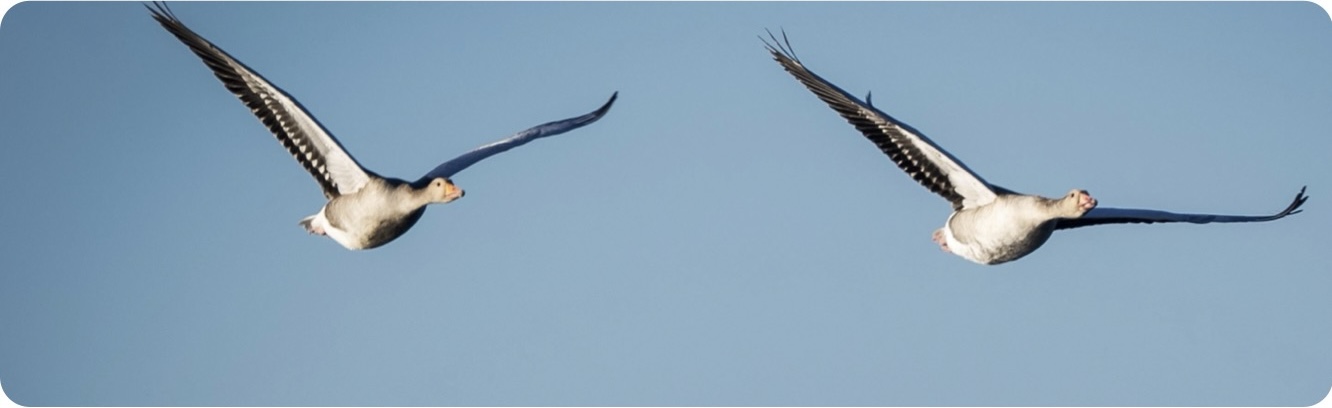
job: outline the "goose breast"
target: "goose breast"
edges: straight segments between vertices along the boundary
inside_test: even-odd
[[[1055,229],[1056,216],[1050,213],[1039,197],[1019,195],[1002,195],[988,205],[956,211],[948,218],[943,229],[949,251],[968,260],[981,264],[994,265],[1018,259],[1036,250],[1048,240]]]

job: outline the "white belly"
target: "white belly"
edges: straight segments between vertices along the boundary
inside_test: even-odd
[[[1053,231],[1052,224],[1047,224],[1045,220],[1034,220],[1005,206],[994,206],[979,209],[971,213],[962,215],[956,212],[950,216],[943,229],[949,251],[967,260],[981,264],[994,265],[1018,259],[1036,250],[1049,238]],[[958,225],[958,231],[954,231],[955,221],[961,221],[966,226]],[[965,237],[957,236],[960,231],[965,231]]]
[[[363,240],[353,236],[348,232],[331,225],[325,215],[326,205],[318,213],[314,215],[310,221],[310,227],[306,227],[312,231],[321,231],[327,236],[346,248],[352,250],[357,250],[364,249]]]

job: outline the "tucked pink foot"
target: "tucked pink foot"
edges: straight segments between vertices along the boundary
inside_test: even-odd
[[[933,242],[937,243],[942,251],[947,252],[951,252],[948,246],[947,241],[943,229],[938,229],[933,233],[932,238]]]
[[[315,235],[321,236],[326,235],[325,231],[321,228],[316,226],[312,227],[309,231],[310,234]]]

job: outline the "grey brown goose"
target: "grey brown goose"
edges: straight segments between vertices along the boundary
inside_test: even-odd
[[[1104,224],[1185,222],[1198,224],[1271,221],[1300,212],[1299,208],[1307,199],[1303,187],[1287,208],[1275,214],[1263,216],[1247,216],[1173,213],[1164,211],[1097,207],[1097,201],[1084,190],[1076,189],[1057,199],[1019,193],[988,183],[920,132],[874,107],[868,94],[864,102],[808,70],[794,54],[784,33],[780,42],[770,31],[767,39],[761,38],[774,59],[788,72],[864,135],[911,177],[931,191],[942,196],[952,204],[953,212],[942,227],[934,232],[932,237],[942,250],[980,264],[993,265],[1018,259],[1038,249],[1057,230]]]
[[[156,21],[193,51],[226,87],[247,106],[320,185],[328,201],[319,212],[300,221],[310,234],[325,235],[351,250],[371,249],[386,244],[401,236],[419,220],[429,203],[449,203],[463,196],[463,191],[451,182],[452,175],[486,158],[543,137],[557,135],[593,123],[607,113],[619,93],[615,93],[601,107],[585,115],[539,125],[478,148],[439,165],[414,182],[384,177],[362,167],[321,124],[292,97],[251,69],[187,27],[162,2],[147,7]]]

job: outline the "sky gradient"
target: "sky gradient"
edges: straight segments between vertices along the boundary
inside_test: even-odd
[[[617,105],[598,123],[487,159],[453,178],[467,197],[429,210],[413,230],[384,248],[352,253],[295,225],[324,203],[317,185],[188,49],[156,24],[139,3],[29,3],[9,8],[0,29],[0,326],[0,381],[9,399],[28,405],[1306,405],[1322,400],[1332,385],[1332,264],[1327,245],[1332,189],[1332,19],[1309,3],[172,3],[183,22],[296,97],[368,169],[412,180],[446,159],[529,126],[586,113],[619,90]],[[1059,232],[1040,251],[1010,264],[987,268],[941,252],[929,238],[948,216],[949,204],[914,183],[852,128],[774,63],[756,36],[783,28],[807,67],[856,95],[872,89],[876,106],[924,132],[991,182],[1022,192],[1059,195],[1075,187],[1089,190],[1105,206],[1242,214],[1278,212],[1304,184],[1312,197],[1301,214],[1266,224],[1106,226]]]

